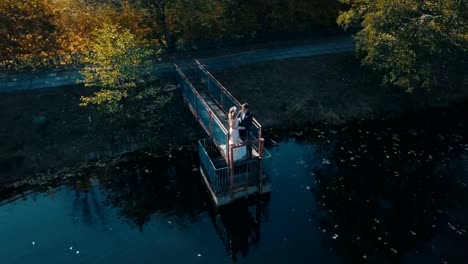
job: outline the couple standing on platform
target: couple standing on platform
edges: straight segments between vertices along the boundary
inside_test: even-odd
[[[249,111],[249,106],[247,103],[243,103],[241,111],[237,112],[237,108],[235,106],[230,108],[228,118],[230,130],[229,129],[230,134],[229,145],[234,144],[238,144],[243,142],[248,139],[250,129],[252,125],[253,119],[253,115]],[[251,146],[241,146],[233,149],[233,161],[239,160],[243,158],[247,155],[248,158],[251,154]]]

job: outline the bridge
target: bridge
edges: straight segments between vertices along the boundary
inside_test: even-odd
[[[262,125],[254,118],[252,126],[245,141],[235,144],[231,142],[227,115],[230,108],[234,106],[241,110],[241,103],[196,59],[195,63],[182,66],[175,64],[177,84],[188,107],[198,122],[207,134],[208,138],[199,140],[200,171],[204,181],[216,205],[221,206],[232,202],[237,199],[255,194],[269,193],[271,189],[271,179],[269,175],[271,156],[264,148],[264,140],[262,136]],[[239,159],[234,159],[234,154],[238,148],[251,148],[251,155],[246,155]]]

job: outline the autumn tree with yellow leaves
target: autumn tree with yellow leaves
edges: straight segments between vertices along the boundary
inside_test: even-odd
[[[28,65],[35,66],[47,64],[51,54],[55,52],[58,47],[56,31],[57,26],[54,22],[54,14],[48,7],[44,0],[30,0],[26,1],[8,0],[0,0],[0,66],[9,69],[20,69],[22,65]]]
[[[86,57],[88,64],[81,72],[84,77],[84,85],[98,90],[92,96],[86,97],[81,97],[81,105],[85,106],[90,104],[104,107],[111,112],[116,112],[122,107],[122,101],[130,95],[135,93],[136,84],[144,84],[150,73],[151,67],[151,56],[156,54],[146,41],[137,37],[127,29],[116,25],[104,23],[92,32],[93,40],[90,47],[90,51]]]
[[[150,20],[145,10],[129,4],[125,1],[94,1],[72,0],[29,0],[25,1],[7,0],[0,0],[0,52],[0,68],[17,70],[80,63],[90,49],[93,41],[92,30],[101,27],[104,23],[117,25],[126,28],[133,34],[140,37],[146,37],[150,31],[149,27],[145,21]]]

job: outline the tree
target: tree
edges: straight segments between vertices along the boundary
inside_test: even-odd
[[[99,28],[93,31],[93,40],[91,44],[91,50],[85,58],[90,65],[86,66],[82,72],[84,79],[84,85],[90,87],[97,87],[99,90],[89,97],[81,97],[81,105],[84,106],[91,104],[104,107],[111,112],[116,112],[122,107],[122,100],[130,95],[138,83],[143,83],[142,79],[148,74],[149,68],[149,57],[156,53],[149,49],[144,41],[140,40],[128,30],[116,25],[105,23]]]
[[[467,2],[463,0],[427,0],[423,1],[413,0],[341,0],[350,6],[349,10],[342,12],[338,19],[338,23],[345,28],[354,27],[359,30],[356,36],[356,47],[358,55],[362,57],[363,64],[370,66],[382,74],[384,83],[396,86],[410,93],[416,91],[420,92],[443,88],[447,89],[454,85],[460,86],[460,74],[455,74],[466,65],[468,42],[468,9]]]
[[[215,40],[221,37],[223,33],[221,17],[224,13],[224,5],[223,1],[203,0],[174,0],[170,1],[160,0],[140,0],[143,7],[148,8],[155,18],[155,22],[153,26],[153,37],[157,39],[160,45],[164,47],[167,51],[174,51],[178,45],[192,41],[205,40]]]
[[[47,57],[56,50],[56,28],[53,22],[54,16],[52,12],[48,9],[44,0],[30,0],[26,1],[6,0],[0,0],[0,63],[2,67],[20,69],[27,67],[33,68],[40,65],[47,63]]]
[[[112,24],[116,24],[128,29],[133,34],[137,37],[145,38],[149,30],[147,25],[144,25],[144,19],[146,16],[145,10],[133,7],[125,2],[119,1],[112,1],[88,0],[85,2],[81,0],[48,0],[50,9],[54,12],[55,16],[54,23],[57,29],[57,41],[60,46],[58,52],[60,56],[59,61],[60,64],[67,64],[79,62],[82,55],[90,50],[91,43],[93,40],[92,33],[95,28],[100,28],[104,23]]]

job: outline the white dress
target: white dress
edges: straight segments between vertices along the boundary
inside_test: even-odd
[[[236,119],[230,124],[230,138],[229,143],[231,144],[240,143],[243,141],[240,139],[238,126],[239,125],[239,121],[240,120]],[[241,159],[247,154],[246,150],[246,146],[241,146],[243,147],[239,147],[233,148],[233,160],[236,161]]]

